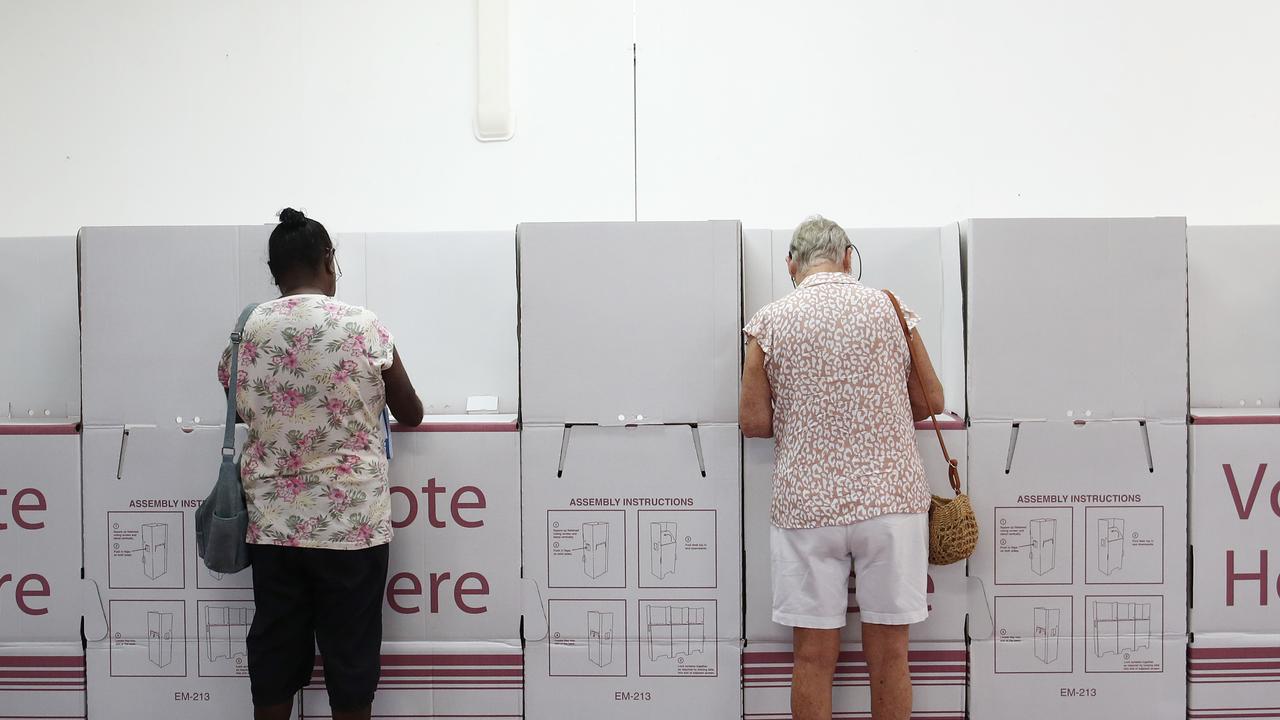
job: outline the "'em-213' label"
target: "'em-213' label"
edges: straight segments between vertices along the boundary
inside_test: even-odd
[[[1073,698],[1080,697],[1097,697],[1097,688],[1093,687],[1089,687],[1073,688],[1065,687],[1060,689],[1060,696]]]

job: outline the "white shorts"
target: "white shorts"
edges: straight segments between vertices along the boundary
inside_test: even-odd
[[[849,585],[851,562],[856,581],[856,599],[862,623],[902,625],[920,622],[927,619],[928,513],[883,515],[846,526],[797,529],[771,528],[773,599],[773,621],[785,626],[833,630],[845,626],[851,603]]]

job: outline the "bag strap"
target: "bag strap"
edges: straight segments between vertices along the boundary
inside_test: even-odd
[[[929,412],[931,422],[943,454],[948,466],[948,472],[950,484],[957,496],[961,494],[961,487],[957,461],[950,456],[933,408],[921,379],[912,341],[912,332],[907,323],[899,301],[893,293],[887,289],[883,291],[889,298],[894,308],[901,327],[906,339],[913,372],[916,379],[916,386]]]
[[[234,455],[235,439],[235,429],[237,418],[238,360],[240,347],[243,337],[244,328],[253,311],[257,308],[257,304],[250,304],[244,308],[230,337],[230,356],[229,377],[227,397],[227,414],[222,452],[224,456]]]

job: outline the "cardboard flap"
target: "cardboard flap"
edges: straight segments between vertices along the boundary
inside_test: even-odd
[[[994,616],[986,586],[982,579],[976,576],[967,577],[966,591],[968,600],[968,632],[970,640],[986,640],[992,638],[994,631]]]
[[[81,603],[84,625],[85,638],[91,642],[100,641],[106,638],[109,629],[106,617],[105,604],[98,583],[90,578],[83,578],[80,583]]]
[[[546,608],[541,591],[536,581],[525,577],[522,581],[522,610],[524,639],[531,642],[546,640],[548,633],[548,619],[546,613]]]
[[[80,235],[81,323],[85,423],[170,423],[179,417],[196,424],[219,421],[225,411],[225,397],[214,372],[242,303],[265,300],[279,296],[264,268],[266,232],[263,228],[211,227],[125,227],[121,228],[84,228]],[[175,272],[198,267],[197,273]],[[164,341],[151,341],[161,332]]]
[[[1187,227],[1191,405],[1197,407],[1246,408],[1280,408],[1280,373],[1275,372],[1275,359],[1280,353],[1280,323],[1275,322],[1274,311],[1280,304],[1280,284],[1275,281],[1275,270],[1280,264],[1280,226]]]
[[[582,423],[620,416],[660,417],[666,422],[736,422],[741,350],[741,232],[737,221],[706,222],[576,223],[527,223],[519,226],[521,416],[529,423]]]
[[[76,241],[70,237],[0,238],[0,303],[9,308],[21,308],[22,312],[11,313],[6,322],[6,336],[21,340],[21,352],[12,344],[0,356],[0,376],[5,382],[0,389],[0,415],[28,416],[28,410],[38,416],[70,417],[80,414],[79,319],[77,303]]]
[[[1156,419],[1185,418],[1187,406],[1187,320],[1186,231],[1184,218],[1131,218],[1123,219],[974,219],[964,227],[969,415],[974,418],[1045,418],[1049,419],[1146,417]]]
[[[519,408],[519,353],[517,331],[516,255],[514,234],[510,230],[490,232],[375,233],[364,235],[364,254],[368,304],[394,336],[396,347],[425,404],[427,414],[461,414],[468,411],[469,398],[477,396],[497,397],[497,413],[516,413]]]

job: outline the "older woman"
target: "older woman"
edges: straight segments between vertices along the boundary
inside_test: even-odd
[[[339,272],[331,239],[321,224],[292,209],[284,209],[269,241],[269,267],[282,297],[260,305],[247,321],[240,350],[236,405],[250,432],[242,455],[241,475],[250,518],[249,537],[256,611],[247,640],[249,671],[256,720],[289,719],[294,695],[311,680],[316,645],[323,659],[326,685],[335,720],[368,719],[380,673],[381,613],[392,529],[388,467],[381,414],[388,405],[401,424],[419,425],[424,411],[388,331],[371,311],[334,300]],[[229,386],[229,347],[218,368],[223,387]]]
[[[909,374],[917,372],[934,407],[942,407],[943,391],[917,333],[910,336],[921,367],[911,367],[907,342],[892,302],[884,292],[863,286],[851,276],[852,244],[840,225],[816,216],[802,223],[794,232],[787,263],[796,291],[762,309],[745,327],[748,343],[741,390],[740,424],[747,437],[775,437],[777,459],[773,481],[772,530],[773,620],[793,628],[795,658],[791,710],[795,720],[830,719],[832,679],[839,651],[839,629],[846,624],[848,580],[852,563],[872,691],[872,716],[878,720],[905,719],[911,715],[911,687],[907,663],[908,625],[927,619],[927,513],[931,497],[914,439],[913,418],[927,417],[925,398],[912,399],[907,391]],[[907,310],[907,324],[913,329],[919,318]]]

